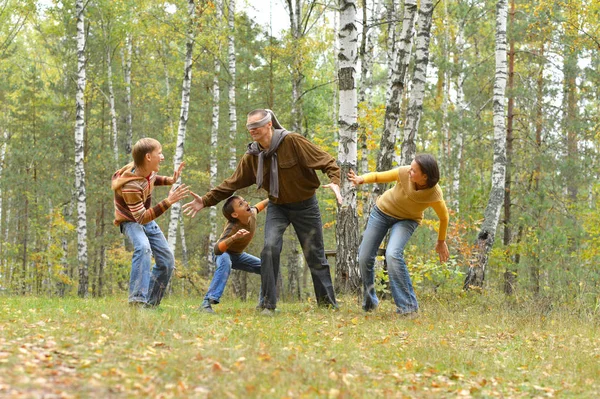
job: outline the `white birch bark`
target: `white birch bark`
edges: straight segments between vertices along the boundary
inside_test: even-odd
[[[164,40],[161,40],[161,44],[163,56],[162,55],[163,63],[163,67],[165,78],[166,99],[167,107],[167,115],[169,131],[169,138],[172,139],[174,135],[174,126],[173,119],[171,115],[171,89],[170,78],[169,74],[167,56],[167,52]]]
[[[339,62],[338,58],[339,48],[339,13],[336,9],[333,16],[334,23],[333,30],[334,42],[333,47],[334,69],[335,76],[337,76],[339,72]],[[335,141],[339,141],[337,129],[339,116],[338,113],[338,85],[336,80],[333,87],[332,104],[332,119],[334,126],[335,136]]]
[[[209,178],[211,188],[217,186],[218,160],[218,141],[219,119],[220,89],[219,79],[221,64],[217,56],[214,61],[213,92],[213,99],[212,120],[210,141],[211,145]],[[214,250],[217,240],[217,211],[216,207],[210,207],[209,214],[209,222],[210,226],[209,239],[207,254],[207,263],[209,272],[212,276],[215,270],[215,263],[213,258]],[[215,16],[217,27],[221,22],[221,6],[218,1],[216,4],[216,16]],[[217,54],[221,54],[221,47],[220,45]]]
[[[185,139],[189,114],[190,96],[192,76],[193,53],[196,31],[195,4],[194,0],[188,0],[189,25],[188,27],[186,47],[186,55],[184,67],[184,74],[182,86],[182,96],[177,141],[174,159],[174,170],[176,170],[183,161]],[[170,220],[168,230],[168,243],[173,253],[175,252],[177,237],[177,230],[181,207],[181,203],[177,202],[170,207]],[[179,185],[181,181],[181,176],[175,184]]]
[[[86,210],[86,188],[85,184],[84,151],[85,109],[85,100],[84,95],[86,83],[85,54],[85,49],[86,41],[84,27],[84,0],[76,0],[75,5],[76,9],[77,43],[77,80],[76,103],[75,144],[75,186],[77,202],[77,239],[79,275],[79,280],[78,295],[86,298],[88,290],[88,260],[87,237]]]
[[[401,157],[401,161],[403,165],[409,165],[416,154],[416,149],[415,138],[417,133],[422,112],[423,102],[425,93],[426,75],[429,58],[429,48],[432,18],[434,7],[433,0],[422,0],[419,12],[419,16],[417,26],[417,36],[415,42],[415,67],[407,112],[407,116],[404,128],[404,139],[402,144]]]
[[[127,111],[126,124],[127,128],[125,150],[126,154],[130,154],[132,149],[133,134],[132,121],[132,110],[131,87],[131,75],[132,39],[131,34],[126,34],[126,51],[122,46],[121,51],[121,58],[124,75],[126,94]]]
[[[113,154],[115,162],[118,168],[119,162],[118,141],[117,118],[115,106],[115,101],[113,84],[112,75],[112,60],[111,49],[109,43],[107,42],[106,54],[107,62],[107,72],[109,95],[109,101],[111,122],[112,138]]]
[[[508,9],[507,0],[498,0],[496,7],[497,11],[496,24],[496,50],[495,55],[496,67],[493,94],[494,150],[492,172],[492,186],[481,229],[478,235],[476,245],[476,258],[470,266],[464,284],[465,289],[472,287],[482,288],[488,261],[488,256],[494,242],[497,227],[499,220],[504,198],[506,162],[505,94],[507,79],[507,19]]]
[[[235,147],[237,127],[236,96],[235,86],[236,82],[236,66],[235,43],[234,33],[235,31],[235,0],[229,0],[229,9],[228,24],[229,28],[228,51],[228,68],[230,81],[229,86],[229,136],[231,145],[230,149],[229,168],[233,172],[237,166],[236,145]]]
[[[8,131],[4,129],[3,136],[3,140],[2,145],[0,149],[0,182],[2,181],[2,173],[3,171],[6,152],[8,141]],[[2,209],[3,204],[2,185],[0,184],[0,232],[2,232],[1,227],[3,226],[2,222],[3,208]]]
[[[461,170],[463,146],[463,134],[462,129],[457,129],[454,135],[454,143],[450,145],[452,153],[451,162],[451,175],[452,181],[448,203],[449,207],[457,213],[460,211],[460,201],[459,201]],[[458,54],[456,56],[458,63],[458,74],[456,86],[456,104],[458,112],[458,119],[461,121],[467,108],[464,93],[464,87],[465,75],[463,57],[464,41],[462,25],[458,27],[457,40],[456,46]]]
[[[340,50],[339,54],[340,66],[338,77],[339,85],[339,116],[339,134],[338,163],[341,169],[341,192],[343,199],[343,204],[338,207],[338,218],[336,226],[336,240],[337,246],[335,284],[336,292],[348,292],[360,288],[360,280],[358,270],[357,254],[359,241],[358,232],[358,219],[356,210],[357,202],[357,190],[346,177],[349,170],[356,168],[357,160],[357,93],[354,76],[357,71],[358,51],[358,31],[356,21],[356,0],[339,0],[340,24],[339,36],[340,40]]]

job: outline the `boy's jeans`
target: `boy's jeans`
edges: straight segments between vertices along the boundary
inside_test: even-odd
[[[379,302],[375,292],[374,283],[374,265],[377,251],[387,232],[391,229],[386,251],[386,260],[388,271],[390,289],[399,313],[410,313],[418,310],[418,303],[404,258],[404,248],[418,225],[417,221],[406,219],[401,220],[384,214],[378,207],[374,206],[369,218],[359,249],[359,265],[363,283],[364,296],[363,303],[363,310],[368,311],[377,307]]]
[[[219,303],[232,269],[244,271],[261,275],[261,263],[260,259],[245,252],[238,254],[226,252],[216,256],[216,268],[207,293],[204,299],[209,300],[213,303]]]
[[[121,231],[129,238],[134,248],[129,288],[129,302],[141,302],[153,306],[159,306],[174,268],[174,256],[162,232],[154,220],[144,225],[133,222],[127,222],[121,223]],[[152,256],[154,256],[155,264],[150,273]]]

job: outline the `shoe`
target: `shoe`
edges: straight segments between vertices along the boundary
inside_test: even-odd
[[[408,320],[412,320],[415,319],[419,317],[419,313],[416,311],[412,311],[414,312],[404,312],[406,313],[397,312],[397,316],[402,319]]]
[[[200,307],[199,306],[198,311],[205,313],[211,314],[215,314],[216,312],[212,309],[211,305],[211,301],[205,299],[202,303]]]
[[[147,302],[137,301],[130,301],[132,302],[128,302],[128,305],[133,308],[140,308],[145,307],[146,303]]]
[[[271,317],[275,316],[275,309],[271,309],[265,308],[260,312],[261,315]]]

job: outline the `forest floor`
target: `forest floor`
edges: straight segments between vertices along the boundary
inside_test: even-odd
[[[117,298],[69,299],[0,296],[0,398],[114,398],[137,397],[188,398],[352,398],[379,397],[391,398],[511,397],[600,397],[600,324],[597,317],[570,315],[568,311],[505,302],[483,294],[422,298],[420,318],[412,320],[397,319],[390,301],[384,301],[376,313],[364,314],[355,298],[346,298],[339,312],[317,308],[313,302],[280,304],[280,311],[273,317],[264,316],[255,311],[255,303],[226,299],[215,307],[216,315],[197,313],[200,298],[167,297],[159,309],[147,310],[128,307],[125,295]]]

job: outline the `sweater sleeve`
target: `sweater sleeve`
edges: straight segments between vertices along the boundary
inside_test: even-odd
[[[341,171],[334,157],[311,142],[302,136],[295,133],[294,141],[297,152],[305,167],[316,170],[320,170],[326,174],[333,183],[340,185],[340,181]]]
[[[368,183],[386,183],[396,181],[399,179],[399,174],[398,169],[388,170],[390,171],[380,172],[373,172],[362,175],[364,182],[363,184]]]
[[[434,210],[438,216],[440,223],[438,234],[438,240],[442,241],[446,239],[447,230],[449,219],[449,215],[447,207],[444,200],[432,203],[431,206]]]
[[[157,175],[155,179],[154,185],[157,186],[172,185],[174,184],[173,177],[161,176]]]
[[[229,247],[234,241],[231,235],[235,234],[234,229],[235,224],[231,222],[228,222],[221,236],[215,245],[214,250],[214,255],[220,255],[226,252]]]
[[[266,199],[258,203],[254,206],[257,210],[257,213],[259,213],[265,209],[268,205],[269,201],[270,200]]]
[[[136,222],[140,224],[145,224],[157,218],[165,212],[171,205],[170,201],[167,198],[160,202],[150,209],[146,209],[144,205],[143,194],[143,190],[134,182],[130,183],[126,183],[121,190],[123,199]]]
[[[253,155],[245,154],[233,174],[219,185],[208,192],[201,198],[205,207],[213,206],[217,204],[221,201],[231,196],[237,190],[250,186],[256,182],[256,176],[252,166],[250,163],[250,157]]]

